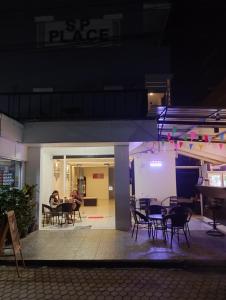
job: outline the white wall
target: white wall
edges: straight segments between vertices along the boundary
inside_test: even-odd
[[[36,192],[34,196],[36,203],[36,218],[37,222],[39,219],[40,209],[41,209],[39,200],[40,194],[40,147],[28,147],[28,162],[26,163],[25,182],[30,185],[36,185]]]
[[[2,137],[0,137],[0,157],[1,157],[14,160],[22,161],[26,161],[27,159],[27,149],[26,145],[21,144],[14,141],[12,141]]]
[[[169,196],[176,195],[176,180],[175,157],[175,151],[168,150],[164,151],[161,151],[154,154],[148,153],[139,154],[135,156],[134,162],[135,182],[135,196],[138,198],[147,197],[156,198],[160,201]],[[163,162],[161,167],[150,167],[150,162],[156,160]]]
[[[86,121],[64,122],[31,122],[25,123],[24,134],[24,143],[55,143],[62,142],[60,143],[81,142],[125,142],[144,141],[157,140],[157,128],[155,120],[115,120],[111,121]]]
[[[58,160],[59,166],[59,175],[56,179],[54,176],[54,173],[53,168],[54,170],[53,164],[54,166],[54,161],[51,155],[50,160],[51,158],[51,165],[50,170],[51,168],[51,174],[48,175],[52,177],[52,183],[50,184],[52,188],[52,192],[53,190],[57,190],[61,199],[67,195],[64,195],[64,160],[62,159]],[[67,196],[69,196],[68,194]],[[68,184],[68,181],[67,182]]]
[[[51,153],[47,152],[45,148],[41,148],[40,155],[40,203],[47,204],[49,204],[49,197],[51,194],[54,188],[53,185],[53,162]]]
[[[53,156],[54,155],[113,155],[114,153],[114,147],[112,146],[103,146],[97,147],[99,146],[82,146],[82,147],[74,145],[75,146],[64,147],[58,145],[58,146],[56,146],[49,144],[49,146],[43,146],[42,148],[44,152],[42,153],[47,153]]]
[[[84,170],[84,176],[86,176],[86,196],[89,197],[97,197],[98,201],[98,205],[101,205],[102,201],[110,199],[109,198],[109,193],[108,188],[109,184],[108,167],[85,167]],[[104,174],[104,178],[93,179],[93,174],[95,173],[100,173]]]
[[[20,142],[22,141],[23,133],[24,126],[20,123],[13,119],[3,114],[0,114],[0,125],[1,123],[0,130],[0,136],[10,140]]]
[[[0,157],[4,157],[5,158],[14,160],[23,161],[27,160],[27,149],[26,145],[22,144],[21,141],[22,141],[23,129],[24,128],[22,124],[10,118],[3,114],[0,114]]]

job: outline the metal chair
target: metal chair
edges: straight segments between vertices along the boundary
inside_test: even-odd
[[[42,205],[42,214],[43,218],[42,219],[42,223],[43,227],[50,222],[51,225],[55,224],[54,223],[54,216],[52,210],[52,209],[49,205],[43,204]]]
[[[150,201],[151,203],[150,198],[139,198],[138,202],[139,200],[139,209],[145,211],[146,211],[149,206],[150,206]]]
[[[189,225],[189,223],[191,219],[192,215],[192,211],[190,207],[184,206],[179,205],[174,207],[170,210],[170,214],[185,214],[187,216],[186,221],[185,228],[189,235],[190,237],[191,235]]]
[[[147,226],[148,230],[148,234],[149,238],[150,238],[152,231],[152,222],[143,214],[136,210],[131,209],[131,212],[133,216],[134,222],[134,224],[132,230],[132,238],[136,227],[136,235],[135,240],[137,240],[137,238],[139,226],[143,226],[141,227],[145,226],[143,225]]]
[[[75,214],[77,211],[80,219],[81,222],[82,220],[80,212],[80,207],[81,205],[77,203],[73,203],[73,207],[72,205],[73,209],[73,213],[74,223],[75,221]]]
[[[179,245],[179,236],[181,229],[185,237],[188,248],[190,247],[190,246],[187,235],[186,230],[187,214],[185,213],[178,213],[178,212],[167,216],[167,222],[170,218],[170,224],[167,224],[167,227],[171,229],[171,240],[170,245],[172,249],[172,245],[173,237],[176,233],[177,237],[178,243]]]

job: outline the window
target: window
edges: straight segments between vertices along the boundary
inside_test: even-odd
[[[21,162],[10,160],[0,158],[0,185],[6,185],[19,188],[20,187],[21,179]]]

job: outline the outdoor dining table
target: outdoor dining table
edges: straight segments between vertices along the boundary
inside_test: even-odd
[[[147,216],[149,217],[148,218],[151,220],[161,220],[161,222],[164,218],[164,215],[160,214],[151,214]]]

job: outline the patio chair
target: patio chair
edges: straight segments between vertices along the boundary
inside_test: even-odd
[[[188,217],[187,213],[174,213],[170,215],[169,215],[166,217],[167,219],[167,228],[169,228],[171,231],[171,240],[170,245],[172,249],[172,245],[173,237],[176,233],[177,237],[178,243],[179,245],[179,239],[180,231],[182,231],[185,237],[188,248],[190,247],[186,231],[187,216]],[[168,222],[169,219],[170,221],[170,225]]]
[[[189,227],[189,223],[191,219],[192,215],[192,209],[186,206],[183,206],[179,205],[174,207],[170,210],[170,214],[176,213],[177,214],[186,214],[187,216],[186,221],[185,228],[189,235],[190,237],[191,235]]]
[[[42,222],[44,228],[45,224],[51,223],[50,224],[52,225],[54,221],[52,212],[52,208],[48,205],[44,204],[42,204],[42,217],[43,215]]]
[[[139,198],[138,202],[139,200],[139,209],[145,211],[146,211],[149,206],[150,206],[150,201],[151,203],[150,198]]]
[[[75,205],[73,204],[72,208],[73,206],[73,213],[74,223],[75,221],[75,216],[76,212],[77,212],[81,222],[82,220],[80,212],[80,205],[78,204],[79,205]]]
[[[143,214],[136,210],[133,210],[132,208],[131,212],[133,216],[134,222],[134,224],[132,230],[132,238],[136,227],[136,233],[135,240],[137,240],[138,230],[141,225],[142,227],[146,226],[148,230],[148,234],[149,238],[150,238],[152,231],[152,222]]]

